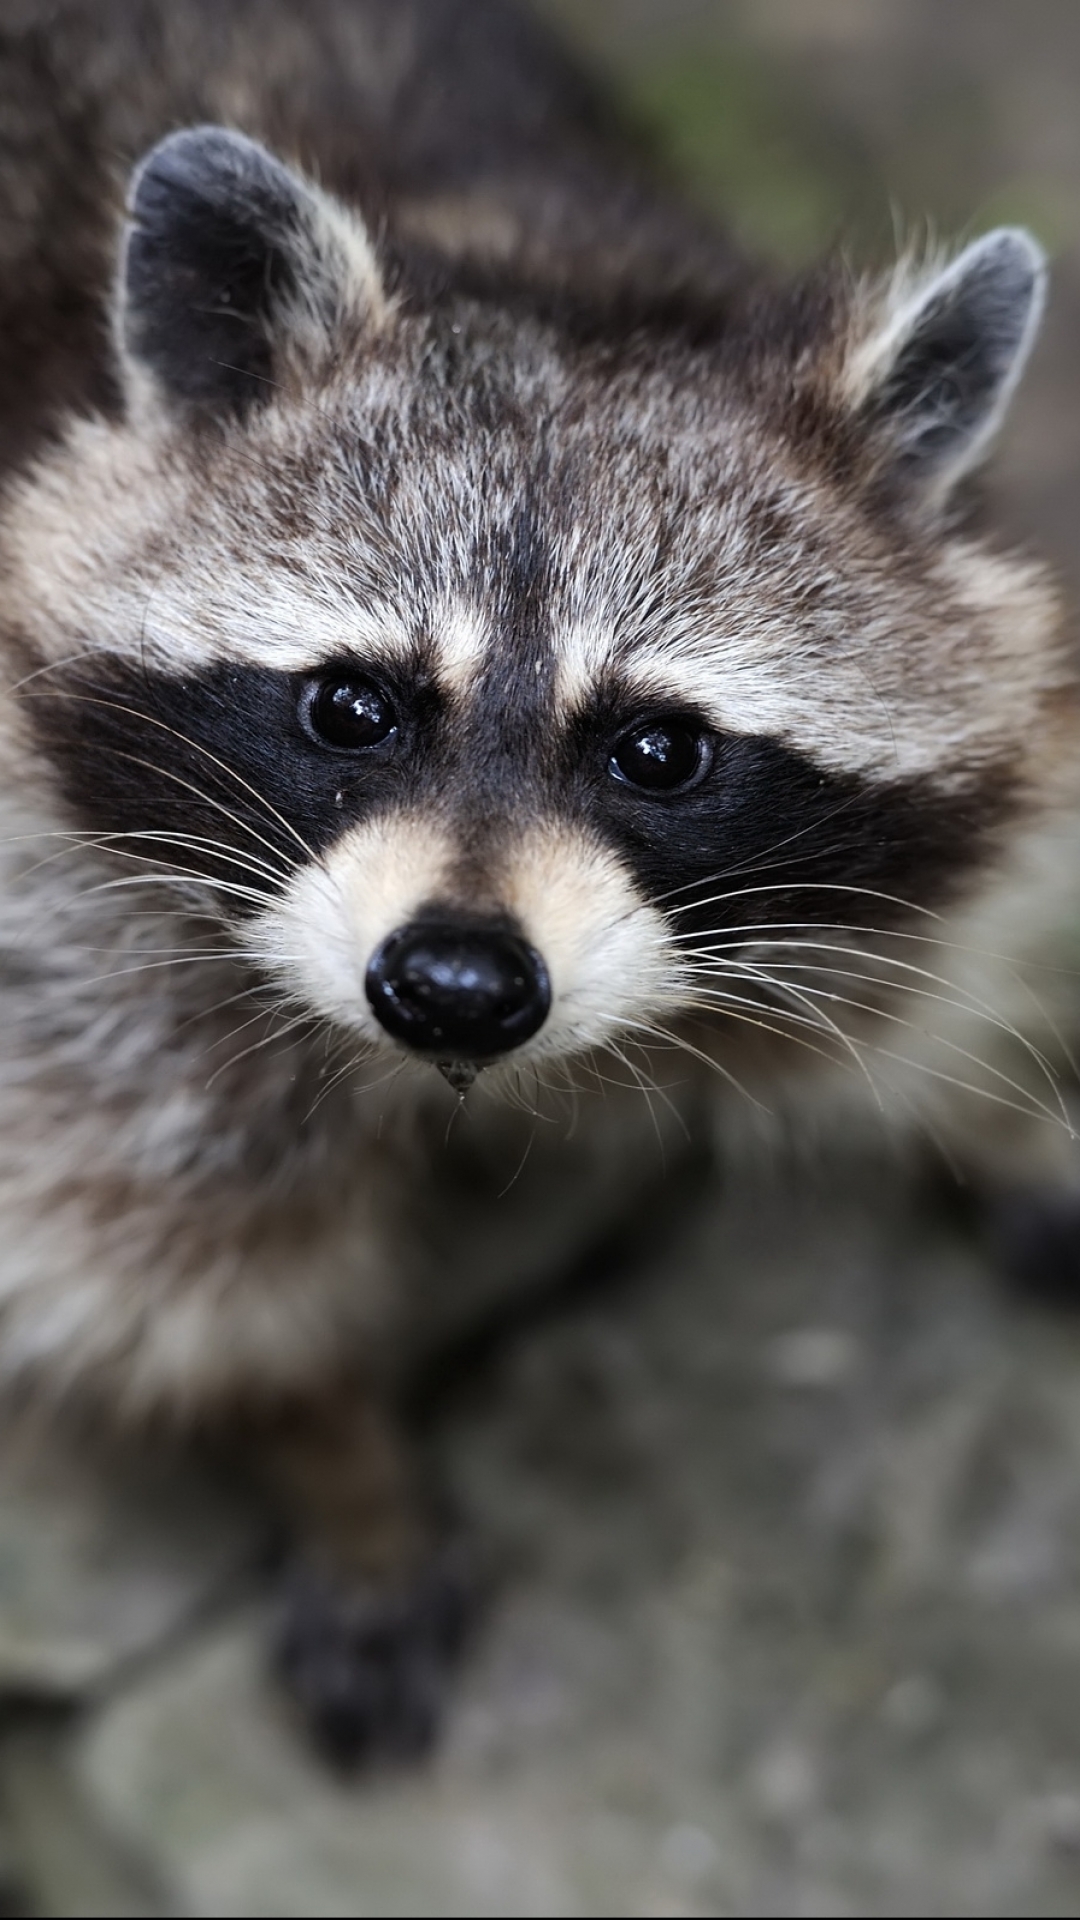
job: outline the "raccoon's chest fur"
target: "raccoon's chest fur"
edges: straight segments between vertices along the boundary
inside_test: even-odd
[[[940,1132],[958,1059],[976,1060],[984,1099],[1029,1070],[987,1063],[986,1033],[1013,1029],[969,955],[1005,886],[1028,886],[1074,738],[1072,676],[1042,573],[967,532],[954,493],[996,426],[1027,354],[1042,299],[1043,259],[1024,233],[990,234],[952,261],[860,284],[829,268],[781,291],[748,273],[707,225],[653,185],[607,107],[525,14],[499,0],[240,0],[25,7],[0,10],[0,449],[8,479],[0,524],[5,1061],[0,1082],[0,1367],[103,1380],[120,1404],[191,1409],[240,1393],[312,1383],[349,1348],[390,1365],[411,1327],[423,1345],[479,1298],[558,1270],[648,1188],[683,1132],[741,1135],[807,1066],[906,1115],[923,1100]]]

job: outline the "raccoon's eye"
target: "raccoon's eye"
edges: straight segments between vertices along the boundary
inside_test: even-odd
[[[397,724],[393,708],[384,693],[371,680],[341,671],[314,682],[306,690],[301,711],[309,731],[319,743],[341,751],[360,751],[378,746],[389,738]]]
[[[706,770],[711,755],[709,736],[689,722],[673,718],[650,722],[627,734],[617,745],[609,763],[611,774],[630,785],[651,792],[669,792],[689,786]]]

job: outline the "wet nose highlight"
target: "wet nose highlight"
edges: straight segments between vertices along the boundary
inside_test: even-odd
[[[393,1038],[423,1053],[463,1060],[484,1060],[508,1052],[533,1036],[543,1024],[551,1005],[550,983],[542,958],[523,938],[507,930],[425,920],[396,930],[380,946],[370,961],[364,985],[376,1019]]]

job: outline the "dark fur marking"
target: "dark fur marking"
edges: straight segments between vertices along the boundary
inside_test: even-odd
[[[127,350],[144,362],[172,395],[190,404],[234,411],[263,396],[273,368],[271,331],[274,312],[295,290],[298,277],[294,257],[303,219],[302,184],[254,143],[212,126],[168,137],[151,153],[136,179],[124,270],[124,325]]]
[[[719,739],[709,773],[686,794],[644,794],[616,781],[605,771],[608,745],[626,725],[640,717],[612,701],[579,718],[566,746],[566,782],[580,787],[575,809],[626,859],[643,893],[675,914],[678,931],[702,946],[736,926],[839,922],[885,928],[907,917],[901,901],[927,908],[947,897],[953,877],[981,851],[1009,803],[1008,780],[977,783],[964,795],[944,796],[928,782],[915,779],[880,782],[825,771],[799,752],[769,737],[732,736]]]
[[[532,772],[552,725],[554,661],[547,613],[550,551],[533,491],[526,492],[510,524],[489,534],[477,556],[480,588],[492,610],[493,642],[461,719],[458,751],[469,771],[470,813],[489,823],[493,807],[521,801],[532,782]]]
[[[421,662],[388,664],[380,675],[399,715],[398,733],[388,748],[357,756],[329,752],[307,737],[297,711],[307,676],[248,666],[219,666],[187,679],[141,673],[137,664],[115,658],[39,681],[27,701],[41,747],[58,766],[69,804],[81,824],[103,833],[139,833],[139,849],[169,865],[247,883],[234,862],[248,857],[279,866],[282,883],[295,863],[325,851],[351,824],[411,803],[447,817],[466,862],[483,878],[486,858],[515,819],[570,818],[615,848],[630,867],[644,895],[676,910],[677,929],[704,942],[736,926],[797,921],[887,926],[906,917],[894,898],[924,907],[946,898],[953,875],[983,850],[1011,800],[1005,775],[973,781],[969,792],[945,797],[922,780],[875,782],[823,771],[800,753],[770,738],[732,736],[720,739],[707,777],[688,793],[647,795],[613,779],[607,768],[612,746],[643,711],[612,690],[556,740],[545,678],[541,629],[530,647],[527,623],[522,644],[499,649],[469,708],[450,709],[426,679]],[[529,612],[539,560],[525,527],[522,536],[515,608]],[[223,844],[234,856],[172,846],[164,836],[181,832]],[[273,876],[251,882],[273,892]]]
[[[983,1233],[989,1251],[1007,1278],[1028,1298],[1042,1305],[1075,1313],[1080,1307],[1080,1199],[1075,1193],[1058,1189],[1022,1187],[984,1196]]]
[[[402,799],[432,731],[436,699],[414,676],[407,695],[390,670],[381,676],[402,720],[393,751],[356,756],[328,751],[308,737],[298,714],[309,675],[227,664],[187,677],[142,672],[136,662],[110,656],[86,668],[57,673],[37,682],[25,701],[40,746],[56,764],[69,807],[80,824],[102,834],[143,836],[133,848],[170,866],[248,884],[235,862],[247,858],[277,867],[284,883],[294,865],[322,852],[351,824]],[[176,847],[167,836],[191,833],[207,843],[201,848]],[[249,882],[273,892],[272,874]]]

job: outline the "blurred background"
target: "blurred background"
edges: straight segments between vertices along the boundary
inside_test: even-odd
[[[1044,335],[997,465],[998,490],[1014,526],[1038,541],[1076,579],[1080,409],[1076,403],[1080,335],[1080,12],[1067,0],[952,0],[935,5],[932,0],[542,0],[544,9],[615,78],[700,201],[723,216],[750,251],[801,266],[837,243],[858,263],[887,261],[906,238],[963,239],[999,223],[1030,224],[1054,257],[1053,298]]]
[[[1080,1906],[1080,1322],[1006,1291],[961,1218],[885,1172],[838,1167],[724,1194],[671,1230],[622,1282],[563,1303],[480,1360],[441,1397],[429,1433],[465,1518],[492,1547],[492,1597],[438,1757],[421,1773],[342,1785],[311,1760],[263,1672],[265,1526],[248,1504],[162,1461],[112,1467],[33,1452],[5,1458],[0,1486],[0,1912],[49,1914],[410,1915],[1074,1915]],[[839,241],[857,261],[882,262],[909,233],[961,237],[1003,220],[1030,223],[1055,259],[1049,321],[1005,436],[993,481],[1004,526],[1047,551],[1075,589],[1080,518],[1080,7],[1063,0],[543,0],[547,9],[634,105],[696,194],[756,251],[797,264]]]

